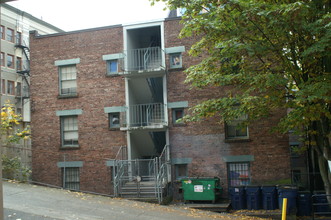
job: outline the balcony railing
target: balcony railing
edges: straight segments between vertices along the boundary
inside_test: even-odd
[[[128,107],[127,112],[122,120],[123,122],[122,126],[131,127],[157,126],[162,126],[166,125],[165,114],[165,108],[166,110],[165,104],[161,103],[153,103],[151,104],[146,104],[132,105]]]
[[[157,70],[161,68],[162,66],[162,51],[160,47],[151,47],[147,48],[144,48],[128,50],[125,53],[126,57],[123,59],[125,59],[125,63],[124,67],[126,71],[130,72],[135,71],[148,71]]]

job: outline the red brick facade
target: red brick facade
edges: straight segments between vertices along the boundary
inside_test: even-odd
[[[91,191],[108,194],[112,193],[111,176],[111,169],[105,165],[108,159],[114,159],[119,147],[127,145],[127,132],[118,130],[109,130],[108,125],[108,116],[104,111],[105,107],[126,105],[125,88],[125,76],[106,77],[106,67],[101,55],[123,53],[123,26],[115,26],[39,37],[31,36],[31,83],[32,117],[31,127],[32,131],[33,163],[33,180],[40,182],[62,186],[61,169],[57,166],[58,162],[69,161],[83,161],[83,165],[80,170],[80,190]],[[168,108],[169,122],[168,128],[171,158],[190,158],[192,162],[188,166],[188,176],[197,177],[219,177],[226,188],[227,184],[227,164],[224,158],[228,156],[251,155],[254,159],[250,162],[251,182],[255,184],[262,184],[267,181],[290,178],[290,156],[287,136],[270,133],[270,128],[275,125],[279,118],[278,114],[272,115],[266,120],[257,122],[249,127],[249,141],[226,142],[225,137],[224,124],[217,119],[203,120],[202,122],[183,125],[172,125],[172,111]],[[188,101],[189,107],[209,98],[222,96],[222,89],[190,90],[188,85],[184,83],[185,77],[184,69],[198,62],[198,58],[189,57],[187,53],[195,38],[181,39],[177,37],[181,27],[178,19],[164,20],[164,48],[180,46],[185,46],[186,50],[182,55],[183,69],[168,70],[166,77],[167,103],[173,102]],[[81,109],[83,113],[78,116],[79,138],[79,149],[61,149],[60,119],[55,112],[69,109]],[[81,62],[77,66],[77,97],[71,98],[59,98],[59,83],[58,68],[53,63],[58,60],[74,59],[79,58]]]

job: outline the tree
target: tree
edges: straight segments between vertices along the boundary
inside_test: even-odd
[[[17,142],[22,139],[28,139],[30,134],[30,132],[29,127],[26,128],[22,130],[16,129],[16,126],[20,124],[21,116],[17,114],[15,114],[14,107],[13,105],[8,102],[7,102],[3,108],[1,109],[0,116],[0,152],[1,156],[0,161],[0,219],[3,219],[3,197],[2,176],[2,147],[10,143],[14,143]]]
[[[165,2],[170,9],[183,8],[185,12],[182,18],[183,28],[179,37],[195,36],[199,39],[191,48],[189,53],[194,56],[205,54],[204,59],[198,64],[187,69],[187,82],[198,88],[232,86],[230,90],[222,97],[218,97],[203,102],[192,108],[192,113],[187,119],[192,121],[211,116],[220,116],[226,121],[236,118],[243,114],[248,114],[248,122],[265,117],[271,112],[281,108],[290,110],[279,122],[277,129],[285,133],[291,130],[304,137],[306,146],[311,148],[317,153],[319,168],[327,195],[331,193],[331,175],[327,163],[331,158],[330,148],[331,106],[331,1],[327,0],[221,0],[151,0],[153,4],[159,1]],[[237,108],[232,107],[239,104]]]

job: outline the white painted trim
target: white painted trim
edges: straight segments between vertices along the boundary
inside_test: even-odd
[[[166,73],[163,77],[163,99],[165,106],[165,119],[167,126],[169,123],[168,113],[167,108],[168,110],[167,105],[167,80]]]
[[[125,30],[130,29],[134,29],[148,27],[155,26],[159,25],[164,22],[165,19],[156,19],[158,20],[153,20],[142,22],[144,23],[140,22],[129,23],[127,24],[123,24],[123,29]]]

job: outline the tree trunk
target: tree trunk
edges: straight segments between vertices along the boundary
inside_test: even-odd
[[[330,175],[330,171],[328,166],[328,162],[325,158],[324,156],[319,153],[317,153],[318,155],[318,161],[320,173],[321,176],[324,184],[324,188],[327,195],[331,195],[331,186]],[[327,196],[328,203],[330,204],[330,208],[331,206],[331,196]]]

